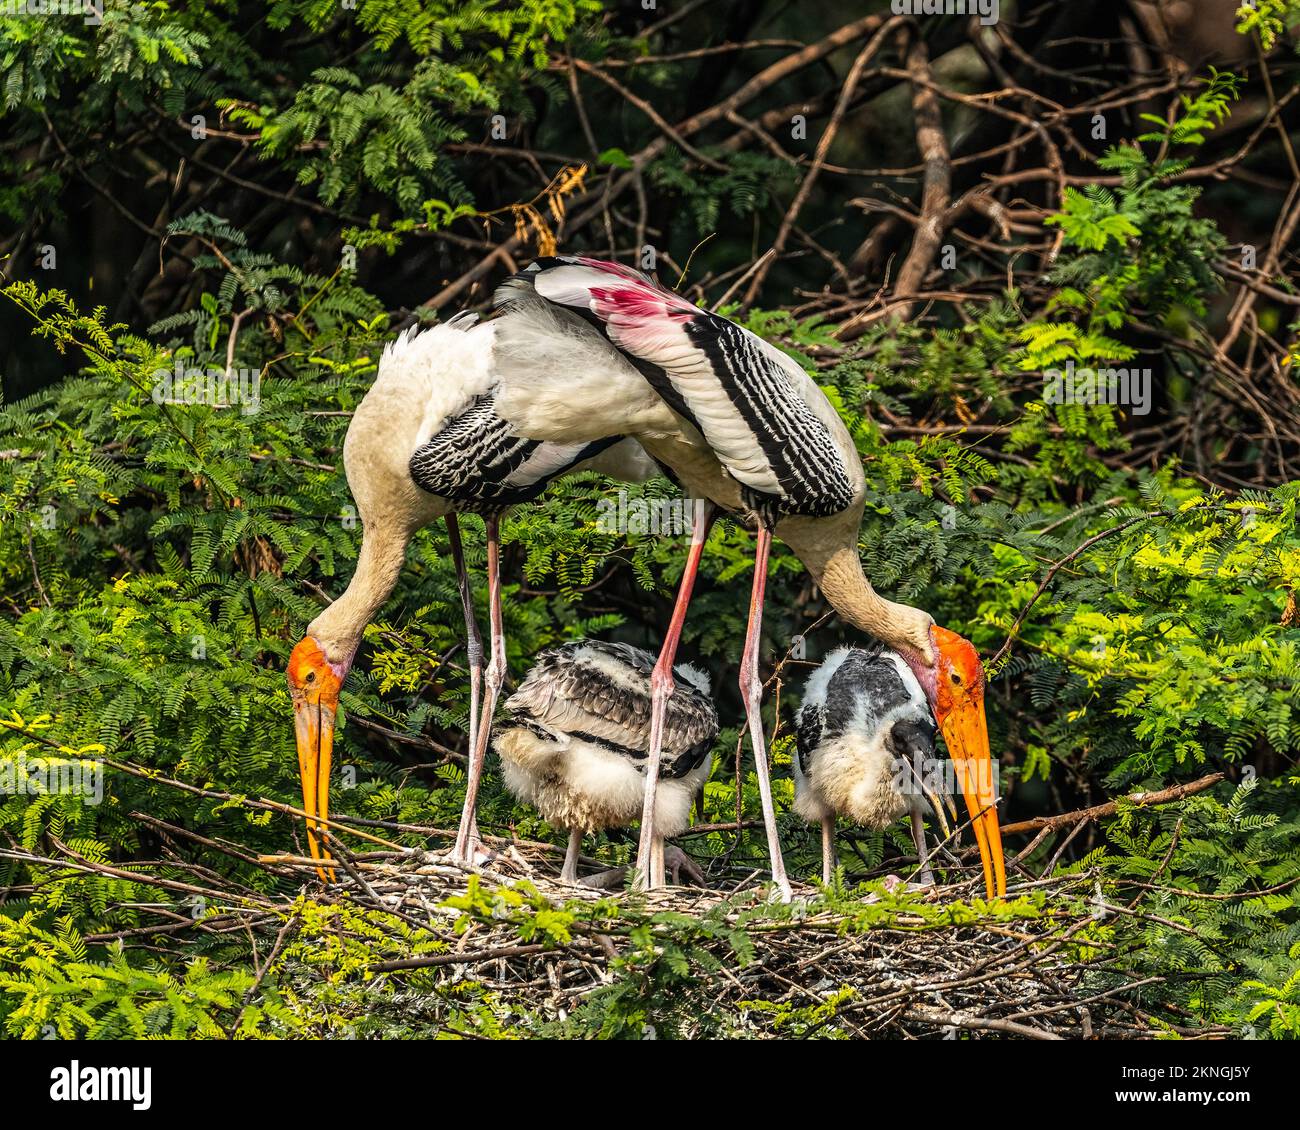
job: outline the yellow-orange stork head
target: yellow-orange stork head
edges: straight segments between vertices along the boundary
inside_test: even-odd
[[[984,670],[974,646],[965,638],[945,628],[933,625],[930,630],[934,663],[910,661],[928,697],[939,728],[944,737],[971,820],[980,853],[988,897],[1006,894],[1005,866],[996,806],[997,793],[984,704]]]
[[[287,676],[295,719],[296,740],[303,795],[303,808],[307,815],[307,833],[309,848],[313,858],[328,864],[330,857],[322,850],[317,834],[318,820],[328,820],[329,779],[338,696],[347,669],[332,665],[316,638],[308,635],[295,646],[288,663]],[[317,873],[323,881],[335,879],[333,869],[317,866]]]

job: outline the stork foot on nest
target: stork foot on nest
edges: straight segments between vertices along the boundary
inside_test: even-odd
[[[498,858],[498,853],[487,847],[476,834],[470,840],[464,852],[457,851],[455,847],[448,853],[447,860],[452,865],[467,870],[472,870],[485,866]]]
[[[687,885],[683,880],[683,875],[690,885],[703,887],[707,885],[704,873],[687,853],[674,845],[665,844],[664,859],[667,874],[671,877],[672,885],[679,886]]]
[[[922,891],[933,888],[934,884],[907,882],[897,875],[891,873],[887,875],[880,882],[890,894]],[[880,896],[873,893],[862,900],[868,904],[880,901]]]
[[[681,849],[671,844],[665,844],[663,850],[665,870],[673,886],[687,886],[707,887],[706,876],[692,858]],[[595,889],[610,890],[623,886],[627,879],[629,868],[619,867],[594,874],[581,879],[571,878],[565,880]]]

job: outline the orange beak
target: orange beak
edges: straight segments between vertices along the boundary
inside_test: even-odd
[[[294,702],[296,740],[303,796],[303,808],[307,815],[307,835],[311,857],[326,864],[331,861],[328,852],[323,851],[317,833],[321,826],[316,819],[329,820],[329,785],[336,709],[331,705],[301,698]],[[322,881],[335,881],[334,869],[317,866],[317,873]]]
[[[972,821],[983,868],[988,898],[1006,894],[1005,866],[996,806],[997,798],[985,713],[981,695],[966,697],[947,712],[941,723],[941,730],[956,769],[956,776]]]

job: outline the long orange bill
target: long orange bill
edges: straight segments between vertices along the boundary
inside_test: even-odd
[[[1005,866],[996,806],[997,793],[984,710],[980,702],[968,702],[953,710],[945,720],[942,729],[946,744],[955,766],[957,780],[962,792],[976,838],[981,859],[988,897],[1006,895]]]
[[[307,839],[312,858],[325,863],[332,862],[327,852],[322,850],[317,831],[320,826],[315,818],[327,821],[329,812],[329,786],[334,728],[334,709],[315,703],[302,702],[298,705],[295,714],[295,730],[303,796],[303,808],[307,815]],[[334,869],[317,866],[317,873],[322,881],[334,882]]]

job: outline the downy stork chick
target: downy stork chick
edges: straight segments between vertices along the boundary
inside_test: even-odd
[[[570,830],[561,879],[575,884],[582,835],[632,823],[642,815],[650,735],[654,655],[627,644],[578,639],[542,652],[519,688],[505,703],[506,718],[497,728],[494,747],[501,759],[504,782],[518,799],[535,807],[550,824]],[[707,674],[685,663],[674,667],[675,688],[667,704],[655,813],[652,865],[662,877],[665,865],[665,838],[680,834],[688,826],[691,802],[709,776],[718,723]],[[686,857],[671,849],[675,874]]]
[[[794,810],[806,819],[822,826],[823,882],[830,883],[836,861],[834,839],[836,818],[841,816],[871,830],[882,830],[903,816],[909,815],[923,884],[933,885],[924,836],[923,815],[929,807],[942,822],[939,804],[928,805],[923,794],[928,768],[934,764],[936,727],[925,694],[911,668],[899,654],[878,644],[865,647],[844,647],[830,653],[809,678],[796,723],[795,791]]]

